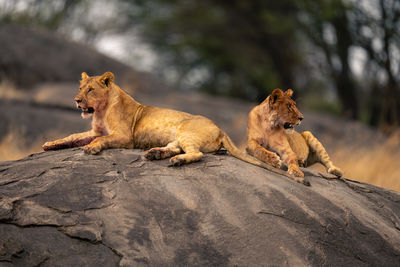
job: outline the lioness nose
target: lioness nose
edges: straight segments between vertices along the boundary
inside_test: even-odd
[[[301,121],[305,118],[301,116],[302,117],[299,117],[300,122]]]
[[[79,98],[75,98],[75,100],[77,103],[81,103],[83,101]]]

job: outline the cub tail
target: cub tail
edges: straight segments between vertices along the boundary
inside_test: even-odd
[[[266,169],[273,172],[283,175],[292,179],[293,180],[298,181],[298,179],[285,171],[282,170],[269,165],[254,158],[246,154],[238,149],[226,133],[222,131],[222,136],[223,134],[221,141],[223,145],[231,155],[241,160],[249,163]],[[303,184],[307,186],[311,186],[309,182],[305,177],[302,181]]]

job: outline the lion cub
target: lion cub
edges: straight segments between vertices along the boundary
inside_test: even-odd
[[[92,129],[86,132],[74,134],[59,140],[47,142],[43,145],[43,150],[49,150],[83,146],[83,150],[88,154],[96,154],[106,148],[152,148],[144,155],[149,160],[170,158],[171,165],[175,166],[200,160],[204,153],[217,151],[223,146],[234,156],[242,160],[284,175],[289,176],[286,172],[274,168],[243,153],[235,146],[227,135],[210,120],[202,116],[197,116],[178,111],[167,109],[141,105],[114,83],[114,76],[110,71],[100,76],[89,77],[86,73],[82,73],[79,92],[75,98],[76,106],[81,109],[83,118],[92,118]]]
[[[344,174],[340,169],[334,166],[322,144],[309,131],[305,131],[300,134],[292,129],[294,126],[299,125],[304,116],[298,111],[296,104],[291,98],[293,91],[289,88],[285,93],[279,89],[275,89],[262,103],[251,110],[249,117],[247,131],[247,149],[248,153],[256,158],[277,168],[281,167],[281,159],[288,168],[288,172],[296,177],[295,181],[303,182],[305,176],[298,166],[306,167],[318,162],[322,163],[326,168],[328,172],[340,177]]]

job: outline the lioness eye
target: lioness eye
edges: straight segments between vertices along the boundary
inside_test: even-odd
[[[89,88],[88,91],[88,93],[94,90],[94,88]]]

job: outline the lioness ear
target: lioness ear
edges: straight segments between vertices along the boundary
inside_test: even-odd
[[[293,90],[291,89],[289,89],[285,91],[285,95],[288,97],[291,97],[293,94]]]
[[[270,98],[270,104],[275,104],[278,99],[283,96],[283,92],[279,89],[278,88],[276,89],[271,93]]]
[[[84,80],[88,78],[89,78],[89,77],[86,72],[82,72],[81,77],[82,80]]]
[[[107,87],[111,84],[110,83],[114,81],[114,77],[113,73],[109,72],[107,72],[103,74],[99,79],[99,81]]]

